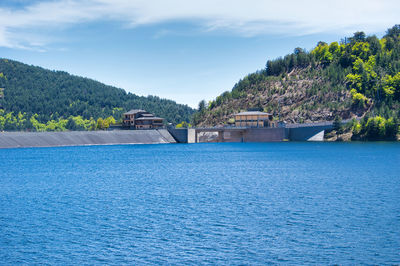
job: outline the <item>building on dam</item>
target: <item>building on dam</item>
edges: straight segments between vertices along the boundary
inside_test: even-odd
[[[123,127],[128,127],[134,129],[156,129],[161,128],[164,126],[163,122],[163,118],[157,117],[150,113],[144,110],[137,109],[133,109],[123,114]]]
[[[273,120],[273,116],[272,114],[259,111],[245,111],[247,112],[243,112],[235,114],[234,113],[235,122],[235,126],[238,127],[254,127],[258,128],[269,127],[276,127],[276,123]]]

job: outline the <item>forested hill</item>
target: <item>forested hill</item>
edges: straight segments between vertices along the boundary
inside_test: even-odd
[[[118,121],[121,117],[122,113],[131,109],[144,109],[166,119],[167,122],[178,123],[182,121],[189,121],[194,110],[186,105],[177,104],[176,102],[154,96],[142,97],[131,93],[127,93],[122,89],[112,87],[90,79],[71,75],[62,71],[52,71],[6,59],[0,59],[0,106],[2,110],[3,117],[7,114],[12,112],[14,116],[21,112],[29,121],[31,116],[35,114],[35,119],[42,123],[46,123],[52,120],[57,121],[61,118],[66,119],[79,116],[83,119],[96,119],[112,116]],[[24,128],[12,128],[16,130]]]
[[[400,117],[400,24],[388,29],[383,38],[379,39],[375,36],[368,36],[363,32],[356,32],[352,37],[328,44],[320,41],[315,48],[309,52],[299,48],[294,49],[293,53],[274,60],[267,61],[265,69],[248,75],[238,82],[231,91],[226,91],[208,104],[203,101],[199,103],[199,111],[194,116],[194,123],[198,125],[214,125],[227,123],[234,113],[255,107],[271,113],[278,119],[294,123],[325,121],[334,120],[336,116],[345,119],[357,116],[364,117],[365,127],[369,117],[379,117],[378,122],[392,118],[392,122]]]

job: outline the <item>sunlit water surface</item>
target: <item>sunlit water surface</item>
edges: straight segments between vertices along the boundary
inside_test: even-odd
[[[279,263],[284,264],[400,264],[400,145],[396,143],[282,143],[248,144],[237,144],[145,145],[13,149],[0,150],[0,263],[12,265],[17,263],[82,264],[116,264],[167,263],[253,264]]]

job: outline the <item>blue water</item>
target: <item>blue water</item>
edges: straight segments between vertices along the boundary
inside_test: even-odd
[[[0,149],[0,264],[139,264],[256,264],[276,263],[283,264],[400,264],[400,145],[396,143],[278,143],[250,144],[236,143],[232,144],[193,144],[104,146],[19,149]]]

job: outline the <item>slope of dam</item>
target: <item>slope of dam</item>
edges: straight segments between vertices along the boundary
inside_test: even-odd
[[[159,129],[157,130],[125,130],[103,131],[80,131],[58,132],[4,132],[0,133],[0,148],[11,148],[34,147],[45,147],[68,146],[93,145],[131,144],[149,144],[172,143],[177,143],[168,131],[164,129]]]

